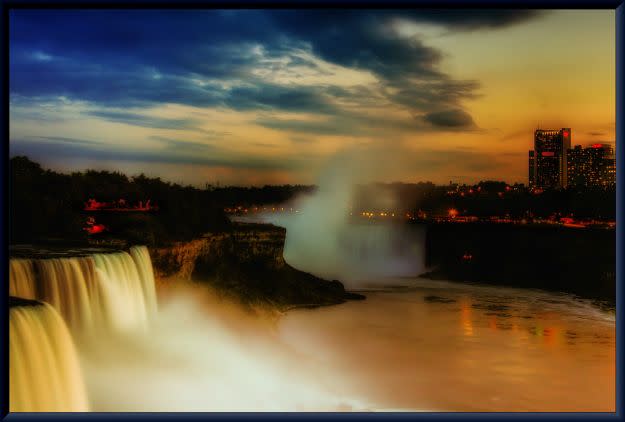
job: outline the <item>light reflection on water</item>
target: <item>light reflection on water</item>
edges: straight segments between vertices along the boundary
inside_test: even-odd
[[[367,292],[367,300],[327,308],[291,311],[281,322],[280,331],[282,339],[302,352],[314,356],[332,370],[348,374],[344,388],[362,395],[367,400],[381,407],[422,408],[448,411],[615,411],[615,327],[613,311],[601,309],[590,302],[566,295],[530,290],[477,286],[435,281],[403,279],[391,284],[403,284],[393,289]]]

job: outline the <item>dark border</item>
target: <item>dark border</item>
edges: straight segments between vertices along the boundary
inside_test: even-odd
[[[616,9],[624,0],[489,0],[340,0],[179,0],[95,0],[91,1],[71,0],[5,0],[2,8],[13,9],[51,9],[66,8],[91,9],[95,8],[114,9],[207,9],[229,8],[233,9],[254,8],[258,9],[267,8],[283,8],[287,9],[310,8],[336,8],[351,9],[355,8],[382,9],[398,8],[465,9],[485,8],[494,9]]]
[[[623,120],[625,109],[624,91],[625,49],[623,41],[625,34],[625,5],[623,0],[409,0],[305,0],[225,0],[205,1],[182,0],[178,2],[170,0],[96,0],[92,2],[77,0],[50,1],[40,0],[0,0],[0,12],[2,16],[1,34],[3,81],[1,91],[3,111],[0,118],[4,135],[3,156],[0,162],[0,175],[3,187],[0,208],[2,215],[0,258],[2,259],[5,294],[0,296],[0,306],[2,310],[0,360],[2,379],[0,383],[0,414],[3,419],[24,421],[42,419],[54,421],[75,420],[148,420],[196,420],[205,419],[229,421],[243,419],[279,420],[364,419],[384,420],[433,419],[453,420],[457,419],[480,420],[504,419],[513,420],[624,420],[623,385],[624,368],[622,351],[623,345],[623,282],[623,238],[625,234],[622,226],[624,173],[620,170],[619,163],[625,162]],[[9,54],[9,13],[11,9],[110,8],[129,9],[272,8],[355,8],[359,7],[377,9],[400,8],[425,8],[448,9],[454,8],[535,9],[615,9],[616,29],[616,142],[617,175],[616,284],[616,413],[610,413],[424,413],[249,413],[45,413],[32,413],[8,414],[8,345],[9,341],[8,312],[8,238],[9,220],[7,211],[9,186],[8,179],[9,135]]]

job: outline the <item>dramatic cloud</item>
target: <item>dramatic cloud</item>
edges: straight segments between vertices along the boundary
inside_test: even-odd
[[[426,107],[435,101],[434,94],[444,102],[454,102],[472,95],[478,83],[451,80],[437,68],[442,54],[416,38],[403,39],[389,29],[388,23],[394,19],[434,23],[453,29],[497,28],[524,21],[536,16],[537,12],[519,11],[422,11],[418,12],[394,11],[219,11],[52,11],[18,11],[11,14],[10,40],[11,93],[26,96],[64,96],[105,105],[132,106],[153,103],[177,103],[198,106],[226,106],[237,110],[278,108],[325,113],[334,111],[330,101],[317,94],[318,87],[268,85],[256,76],[264,69],[269,70],[319,67],[315,62],[302,57],[301,52],[307,51],[330,63],[371,72],[381,79],[384,85],[400,89],[388,99],[410,107]],[[332,95],[332,90],[326,89],[326,94]],[[344,98],[348,90],[339,95]]]
[[[439,127],[456,129],[459,128],[470,128],[475,126],[472,117],[467,113],[462,110],[457,109],[455,110],[448,110],[429,113],[424,116],[424,120],[430,123],[434,126]]]
[[[242,110],[262,110],[281,109],[300,112],[331,113],[336,111],[329,101],[321,95],[319,91],[313,87],[307,87],[297,88],[266,84],[258,84],[254,86],[244,87],[237,87],[229,90],[225,103],[233,109]]]
[[[470,30],[493,29],[506,27],[524,22],[533,19],[545,14],[545,11],[535,10],[507,10],[503,9],[495,10],[472,10],[468,9],[446,10],[443,9],[439,10],[422,10],[414,11],[403,16],[416,22],[439,24],[453,30]]]
[[[287,171],[327,156],[349,146],[383,144],[383,148],[398,148],[406,144],[442,139],[452,151],[458,135],[478,138],[485,121],[484,108],[475,107],[487,88],[476,58],[466,69],[450,60],[459,53],[443,41],[451,36],[479,37],[549,16],[549,12],[515,10],[314,10],[12,10],[9,17],[9,44],[11,153],[26,153],[34,157],[61,156],[70,158],[152,162],[238,169],[274,169]],[[463,161],[466,171],[494,170],[497,165],[477,153],[459,156],[453,150],[448,156]],[[431,170],[442,164],[441,151],[424,151],[415,164]]]

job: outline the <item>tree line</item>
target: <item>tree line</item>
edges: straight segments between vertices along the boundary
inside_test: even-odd
[[[240,206],[248,207],[282,203],[300,194],[314,192],[316,186],[294,185],[251,187],[215,187],[208,185],[203,189],[168,182],[142,174],[130,177],[118,172],[90,170],[65,174],[42,168],[40,164],[22,156],[12,157],[9,163],[9,233],[10,243],[34,243],[53,239],[83,241],[90,237],[84,226],[90,216],[109,229],[101,236],[117,236],[127,240],[151,244],[189,239],[208,232],[230,231],[233,227],[224,212],[225,207]],[[510,186],[503,182],[485,181],[473,186],[437,185],[430,183],[380,183],[358,186],[352,201],[352,209],[382,208],[390,203],[397,209],[443,214],[455,207],[461,214],[481,216],[498,215],[548,217],[556,212],[565,215],[573,214],[577,217],[615,219],[616,197],[614,190],[587,190],[571,189],[547,191],[536,194],[522,185]],[[122,199],[131,203],[149,200],[158,207],[158,211],[141,213],[102,212],[89,214],[84,208],[89,199],[106,202]]]

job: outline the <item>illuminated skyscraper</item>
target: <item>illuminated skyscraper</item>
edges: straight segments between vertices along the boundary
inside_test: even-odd
[[[534,150],[529,152],[529,183],[531,187],[544,188],[562,188],[567,186],[567,153],[571,146],[571,128],[563,128],[558,130],[548,130],[536,129],[534,137]]]
[[[567,161],[568,184],[571,186],[582,187],[599,187],[606,188],[615,185],[616,167],[614,149],[610,144],[595,143],[583,149],[579,144],[568,152]]]

